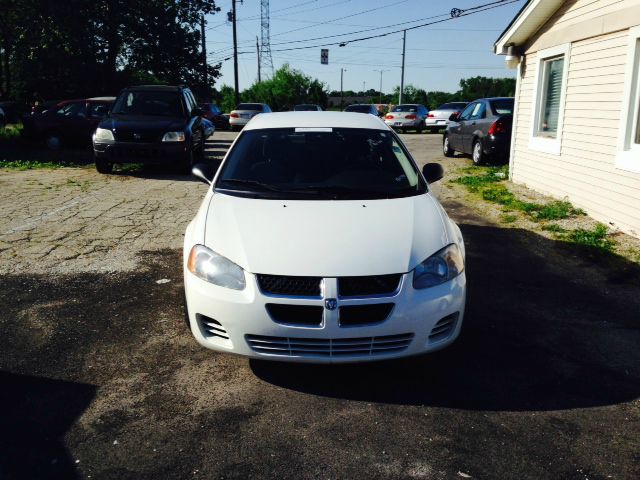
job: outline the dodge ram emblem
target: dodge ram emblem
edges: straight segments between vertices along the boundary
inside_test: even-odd
[[[326,309],[331,310],[335,310],[337,307],[337,300],[333,298],[331,298],[325,300],[325,305]]]

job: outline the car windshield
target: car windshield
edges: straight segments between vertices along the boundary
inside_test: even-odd
[[[368,199],[408,197],[426,192],[426,185],[409,155],[392,132],[371,129],[325,128],[309,129],[280,128],[246,131],[239,138],[227,157],[215,185],[217,191],[242,196],[288,199],[320,200],[325,199]]]
[[[114,105],[113,110],[113,114],[161,116],[174,117],[183,116],[184,113],[179,92],[175,91],[127,91],[119,96]]]
[[[245,103],[241,104],[240,103],[236,109],[237,110],[243,110],[258,111],[262,111],[263,108],[261,104]]]
[[[302,105],[297,105],[294,107],[294,111],[316,111],[318,110],[316,105],[310,104],[306,104]]]
[[[498,100],[491,100],[490,103],[494,114],[499,115],[504,115],[513,114],[514,103],[514,99],[500,99]]]
[[[395,107],[394,106],[393,112],[416,112],[417,110],[417,106],[415,105],[399,105]]]
[[[438,107],[437,110],[460,110],[464,108],[467,104],[465,103],[447,103]]]
[[[371,107],[368,105],[351,105],[347,107],[346,106],[345,111],[349,112],[368,113],[371,111]]]

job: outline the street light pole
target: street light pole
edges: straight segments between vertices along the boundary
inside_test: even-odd
[[[403,42],[402,61],[401,82],[400,88],[399,99],[399,104],[403,104],[403,95],[404,83],[405,61],[405,57],[406,35],[406,30],[404,30],[403,35]]]
[[[342,68],[341,69],[341,78],[340,83],[341,87],[340,108],[342,112],[343,110],[343,74],[346,69]]]
[[[383,69],[379,70],[375,69],[373,70],[380,73],[380,82],[379,95],[380,93],[379,100],[380,105],[382,102],[382,78],[383,72],[390,71],[387,69]]]
[[[236,107],[240,102],[239,88],[238,71],[238,63],[237,40],[236,17],[236,4],[237,0],[232,0],[232,16],[233,34],[234,56],[234,73],[235,95],[235,99]]]

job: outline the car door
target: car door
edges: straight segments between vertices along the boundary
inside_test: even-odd
[[[197,107],[197,104],[192,94],[189,90],[184,90],[184,96],[187,113],[190,118],[189,123],[191,131],[192,141],[192,145],[199,145],[203,140],[202,130],[201,126],[202,120],[199,115],[194,116],[192,113],[193,109]]]
[[[462,127],[462,137],[463,141],[462,150],[465,153],[471,153],[473,146],[473,141],[475,133],[482,121],[486,115],[486,107],[483,101],[473,102],[473,108],[470,113],[469,117],[464,123]]]
[[[463,151],[463,130],[465,123],[469,120],[471,113],[475,107],[475,103],[471,103],[466,107],[458,117],[456,121],[452,121],[449,123],[448,130],[449,143],[454,150]]]
[[[70,139],[84,138],[87,134],[88,129],[87,122],[86,101],[76,101],[74,102],[67,102],[56,110],[55,115],[51,117],[54,130],[58,131],[61,136]]]

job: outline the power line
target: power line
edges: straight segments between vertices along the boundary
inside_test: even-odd
[[[451,16],[451,13],[447,14],[442,14],[426,18],[435,18],[447,15],[447,18],[443,18],[438,20],[375,35],[348,40],[336,43],[328,43],[272,50],[272,52],[279,52],[300,50],[338,45],[345,46],[351,43],[359,42],[384,37],[407,30],[412,30],[446,22],[486,11],[513,3],[518,2],[522,0],[498,0],[485,4],[476,6],[462,11],[455,16]],[[307,40],[299,40],[287,42],[283,42],[273,45],[282,45],[290,43],[301,43],[307,41],[312,41],[312,38]],[[339,36],[353,35],[361,32],[356,31],[345,34],[340,34]],[[333,35],[325,37],[319,37],[316,39],[333,38],[338,35]],[[229,49],[224,49],[215,53],[219,55]],[[244,54],[252,52],[238,52],[238,54]],[[219,61],[225,61],[229,59],[228,57]],[[400,24],[412,23],[414,22],[403,22]],[[462,29],[466,31],[472,31],[469,29]],[[442,29],[432,29],[435,30],[444,30]]]

